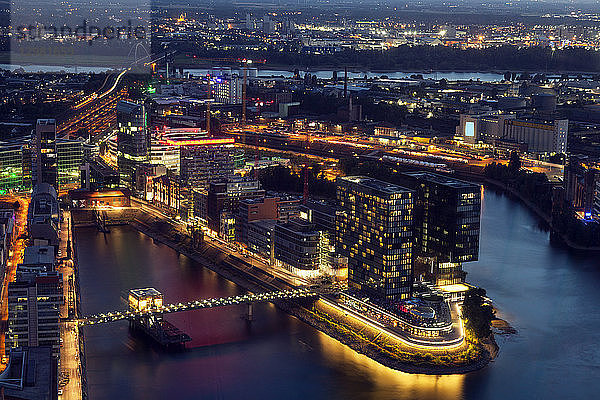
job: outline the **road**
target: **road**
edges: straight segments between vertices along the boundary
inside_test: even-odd
[[[59,251],[59,265],[58,270],[62,273],[63,279],[63,288],[65,301],[60,310],[61,320],[60,328],[61,346],[60,350],[59,381],[59,398],[67,400],[77,400],[82,399],[81,367],[79,355],[79,336],[76,322],[65,320],[77,317],[77,315],[74,266],[73,260],[68,258],[67,246],[71,238],[71,217],[69,211],[63,211],[63,219],[61,223]]]

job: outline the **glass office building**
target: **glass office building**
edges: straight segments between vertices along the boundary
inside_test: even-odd
[[[145,108],[143,105],[126,101],[120,101],[117,105],[117,122],[118,126],[117,141],[117,162],[119,174],[122,184],[132,187],[135,186],[135,170],[141,165],[150,162],[150,136],[148,133]]]
[[[368,296],[389,299],[405,299],[411,297],[413,256],[413,206],[414,192],[409,189],[367,177],[354,176],[337,178],[337,198],[340,211],[339,216],[336,220],[336,241],[337,251],[348,260],[348,280],[349,288],[357,290]]]

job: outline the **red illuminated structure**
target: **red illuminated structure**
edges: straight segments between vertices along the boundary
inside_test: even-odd
[[[161,141],[168,145],[181,146],[200,146],[221,145],[234,144],[235,140],[232,138],[221,138],[199,139],[176,139],[162,138]]]

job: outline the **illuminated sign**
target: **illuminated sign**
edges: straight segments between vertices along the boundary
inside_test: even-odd
[[[234,144],[235,140],[232,138],[222,138],[218,139],[201,139],[197,140],[193,139],[191,140],[180,140],[162,139],[167,144],[177,146],[200,145],[215,145]]]
[[[475,122],[471,121],[467,121],[465,124],[465,136],[468,137],[474,137],[475,135]]]

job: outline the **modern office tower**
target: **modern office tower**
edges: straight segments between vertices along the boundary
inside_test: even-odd
[[[154,165],[163,165],[171,172],[179,174],[180,170],[180,146],[167,144],[156,139],[152,139],[150,158],[150,163]]]
[[[277,201],[280,199],[276,197],[262,197],[258,198],[245,199],[240,201],[236,214],[236,225],[235,234],[237,243],[247,244],[248,240],[248,234],[249,224],[255,221],[266,220],[277,221]]]
[[[58,202],[57,192],[53,187],[46,183],[41,183],[34,187],[28,209],[27,220],[27,228],[34,245],[49,245],[54,246],[58,245],[58,232],[59,216],[60,212]]]
[[[212,140],[210,139],[201,144],[195,145],[187,145],[181,147],[180,175],[184,184],[190,188],[195,189],[208,189],[209,181],[229,178],[233,175],[235,147],[232,143],[223,143],[227,140],[216,139]]]
[[[127,101],[120,101],[117,105],[117,122],[118,126],[117,141],[117,162],[120,178],[122,184],[130,187],[135,185],[135,171],[138,166],[150,161],[150,136],[148,132],[147,125],[145,108],[143,105]]]
[[[278,224],[277,220],[256,220],[258,221],[253,221],[248,224],[247,235],[247,248],[252,252],[260,255],[268,260],[272,263],[274,261],[273,246],[274,227]]]
[[[18,190],[23,187],[23,154],[21,145],[15,145],[8,144],[4,145],[0,145],[0,191]]]
[[[63,301],[62,277],[58,272],[19,274],[16,282],[8,283],[8,330],[6,334],[6,352],[7,356],[11,348],[26,347],[51,346],[53,350],[53,354],[56,358],[59,353],[59,309]]]
[[[415,194],[414,206],[415,254],[419,261],[430,265],[430,272],[437,285],[446,285],[464,282],[465,274],[462,269],[462,262],[478,261],[481,205],[481,187],[475,184],[428,172],[407,172],[400,175],[401,184],[414,190]]]
[[[299,207],[299,217],[315,225],[315,228],[321,232],[321,238],[320,261],[321,267],[326,273],[344,278],[347,277],[347,258],[339,255],[336,250],[335,234],[336,230],[337,208],[336,204],[324,201],[309,200]]]
[[[239,201],[239,205],[236,214],[236,240],[238,243],[247,244],[249,224],[255,221],[264,220],[272,220],[284,223],[299,215],[299,208],[301,201],[300,197],[287,195],[280,196],[280,195],[267,194],[265,197],[247,198]]]
[[[600,188],[598,184],[600,181],[600,160],[594,157],[578,154],[572,154],[568,157],[564,172],[565,203],[572,207],[579,219],[600,218]]]
[[[368,296],[389,299],[405,299],[411,297],[413,256],[413,223],[414,191],[403,187],[367,177],[356,176],[337,178],[337,198],[340,213],[336,221],[336,249],[340,254],[348,259],[348,283],[350,288],[358,290]]]
[[[289,222],[276,224],[274,227],[273,239],[273,253],[277,264],[282,266],[291,273],[302,278],[312,278],[316,277],[320,274],[321,246],[321,232],[316,229],[314,224],[299,218],[293,218]]]
[[[15,212],[11,205],[3,204],[0,207],[0,276],[4,276],[10,253],[11,245],[14,239],[15,229]]]
[[[80,167],[83,163],[84,153],[84,146],[82,141],[76,140],[71,140],[61,139],[56,141],[57,170],[58,176],[57,182],[59,190],[64,189],[74,189],[79,187],[80,177]]]
[[[56,145],[56,121],[53,119],[38,119],[36,124],[34,142],[33,162],[34,166],[32,173],[32,180],[34,185],[38,183],[47,183],[55,187],[57,183],[57,168]]]
[[[32,141],[30,135],[15,138],[11,138],[5,141],[0,139],[0,191],[26,191],[31,189],[32,169],[32,164],[34,161],[32,155],[32,147],[35,143],[35,140]]]

